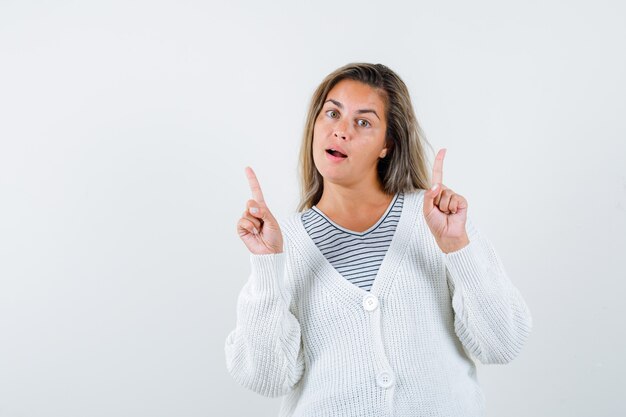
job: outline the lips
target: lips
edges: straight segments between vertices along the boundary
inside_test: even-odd
[[[327,149],[326,148],[326,152],[336,157],[347,158],[347,155],[344,150],[338,147],[331,147]]]

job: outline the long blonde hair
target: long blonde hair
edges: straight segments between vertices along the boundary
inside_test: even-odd
[[[386,156],[378,161],[377,171],[385,193],[392,194],[429,188],[430,174],[423,148],[426,144],[432,149],[425,137],[415,115],[407,87],[397,74],[383,64],[352,63],[339,68],[328,75],[316,89],[311,100],[305,124],[299,159],[300,183],[300,202],[297,211],[303,211],[318,203],[323,193],[323,178],[315,167],[312,150],[314,129],[315,122],[330,90],[341,80],[348,79],[359,81],[379,90],[385,103],[387,124],[386,139],[388,150]]]

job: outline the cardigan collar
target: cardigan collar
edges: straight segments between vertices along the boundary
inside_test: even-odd
[[[290,244],[302,255],[303,260],[312,271],[314,276],[321,281],[328,288],[330,292],[335,294],[345,302],[361,304],[364,297],[370,293],[378,297],[384,297],[391,289],[394,277],[405,255],[411,239],[417,228],[423,204],[423,189],[412,192],[405,192],[403,208],[396,229],[370,291],[365,290],[351,283],[336,270],[325,257],[308,234],[302,222],[301,213],[295,213],[283,227]]]

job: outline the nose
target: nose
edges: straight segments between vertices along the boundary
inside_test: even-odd
[[[334,132],[334,136],[338,138],[344,139],[345,140],[347,136],[344,131],[337,130]]]
[[[341,118],[334,123],[333,128],[333,136],[344,141],[351,137],[349,130],[351,126],[349,121],[345,118]]]

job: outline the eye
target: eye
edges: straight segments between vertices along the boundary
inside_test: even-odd
[[[363,119],[359,119],[358,118],[357,123],[360,127],[369,127],[370,125],[370,124],[367,120]]]
[[[337,111],[333,110],[328,110],[327,112],[326,110],[326,115],[332,118],[337,118],[339,116]]]

